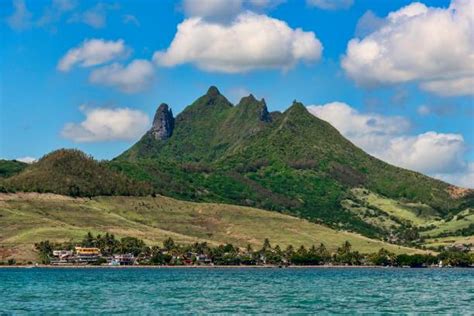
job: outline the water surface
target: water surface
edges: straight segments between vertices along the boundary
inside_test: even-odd
[[[39,314],[64,313],[85,314],[108,313],[145,314],[203,314],[207,313],[284,314],[332,313],[336,314],[377,313],[472,314],[474,306],[474,269],[407,269],[357,268],[339,269],[335,268],[245,269],[206,268],[202,269],[158,269],[154,268],[126,269],[94,269],[40,268],[28,269],[2,268],[0,272],[0,314]]]

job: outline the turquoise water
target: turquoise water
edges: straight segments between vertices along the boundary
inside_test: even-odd
[[[472,314],[474,309],[474,269],[380,269],[364,268],[342,269],[333,268],[323,269],[223,269],[219,268],[211,269],[59,269],[46,268],[23,269],[0,268],[0,314],[41,314],[76,313],[88,314],[107,313],[142,314],[204,314],[208,313],[231,314],[241,313],[246,314],[294,314],[323,313],[330,314],[379,313]]]

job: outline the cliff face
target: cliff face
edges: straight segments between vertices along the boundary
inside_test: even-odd
[[[155,140],[165,140],[171,137],[174,127],[174,118],[171,110],[166,103],[162,103],[158,108],[155,114],[152,127],[150,131],[151,135],[153,136]]]

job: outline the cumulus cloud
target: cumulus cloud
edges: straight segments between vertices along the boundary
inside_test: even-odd
[[[230,73],[246,72],[255,69],[270,68],[289,69],[299,61],[316,61],[321,57],[322,45],[313,32],[306,32],[298,28],[293,30],[285,22],[263,15],[247,12],[241,14],[229,25],[225,25],[209,22],[201,18],[193,18],[187,19],[178,25],[178,30],[169,48],[165,51],[155,52],[153,60],[160,66],[173,66],[186,63],[193,63],[202,70]]]
[[[346,9],[350,8],[353,4],[353,0],[308,0],[306,1],[309,6],[313,6],[324,10],[333,10]]]
[[[29,164],[33,163],[37,161],[37,159],[29,156],[24,157],[16,158],[15,160]]]
[[[144,133],[150,122],[149,117],[144,113],[140,111],[127,108],[88,108],[85,106],[81,106],[80,109],[86,116],[85,120],[79,123],[67,123],[60,134],[65,138],[70,139],[76,142],[95,142],[121,140],[134,140]]]
[[[211,21],[224,23],[232,21],[239,13],[247,10],[260,11],[277,6],[285,0],[183,0],[183,7],[185,14],[189,17],[200,17]]]
[[[458,171],[464,169],[466,165],[463,158],[466,149],[466,145],[462,136],[458,134],[452,134],[438,133],[431,131],[418,135],[397,137],[390,140],[386,149],[381,158],[400,166],[430,174],[441,173],[448,173]]]
[[[385,24],[385,19],[381,18],[376,15],[370,10],[369,10],[364,13],[364,14],[358,21],[356,26],[355,35],[358,37],[363,37],[375,31],[380,28]]]
[[[310,113],[330,123],[352,142],[372,155],[397,166],[425,173],[438,178],[463,186],[474,187],[474,182],[468,183],[466,182],[473,177],[468,176],[472,171],[472,162],[467,162],[465,158],[467,147],[462,135],[449,133],[439,133],[431,131],[415,135],[410,135],[410,122],[403,117],[393,116],[386,116],[370,113],[361,113],[347,104],[339,101],[322,105],[309,106],[308,109]]]
[[[454,79],[446,79],[434,80],[421,83],[421,88],[428,91],[444,96],[469,95],[474,95],[474,76],[472,77],[466,77]]]
[[[9,16],[6,19],[7,24],[14,30],[19,31],[26,30],[32,26],[32,16],[31,12],[27,8],[24,0],[14,0],[13,2],[14,12]]]
[[[124,92],[129,93],[139,92],[148,88],[153,80],[154,76],[154,71],[153,64],[147,60],[137,59],[124,66],[120,64],[116,63],[93,70],[89,77],[89,82],[96,84],[115,87]]]
[[[345,72],[359,84],[367,87],[413,81],[421,82],[420,88],[441,95],[467,95],[474,94],[474,30],[472,22],[474,18],[474,1],[468,0],[453,0],[448,8],[435,8],[416,2],[388,14],[379,28],[362,38],[353,38],[348,44],[346,53],[341,62]]]
[[[384,154],[388,140],[408,132],[411,127],[410,121],[400,116],[386,116],[370,113],[361,113],[347,104],[342,102],[333,102],[329,104],[308,106],[308,111],[314,115],[330,123],[346,137],[360,147],[372,154],[379,157]]]
[[[105,63],[117,58],[127,55],[128,50],[122,39],[115,41],[108,41],[101,39],[89,39],[91,40],[86,40],[79,46],[71,49],[61,58],[56,68],[61,71],[68,71],[75,66],[78,65],[82,67],[89,67]]]
[[[183,2],[183,6],[185,14],[190,17],[197,17],[208,18],[212,20],[222,21],[232,19],[241,12],[242,8],[243,0],[186,0]]]

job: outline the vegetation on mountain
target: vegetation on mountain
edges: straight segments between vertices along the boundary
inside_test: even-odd
[[[289,214],[338,229],[357,232],[369,237],[382,239],[401,244],[421,245],[424,238],[421,233],[445,224],[454,216],[474,206],[474,190],[462,190],[419,173],[392,166],[367,154],[346,139],[328,123],[310,114],[302,104],[295,101],[284,113],[268,112],[265,102],[250,95],[234,106],[214,86],[174,118],[169,107],[163,103],[158,110],[152,127],[135,145],[110,162],[95,162],[78,153],[60,160],[58,152],[50,155],[56,159],[47,159],[49,155],[19,174],[2,181],[7,190],[51,192],[76,196],[159,194],[188,201],[225,203],[259,208]],[[58,159],[61,163],[46,163]]]
[[[149,194],[153,191],[148,184],[135,181],[123,175],[110,170],[104,162],[99,162],[77,150],[72,150],[60,149],[44,156],[36,163],[29,165],[24,171],[17,175],[3,180],[4,191],[14,192],[17,191],[46,193],[51,192],[78,197],[88,197],[102,195],[144,195]]]
[[[285,248],[289,245],[303,245],[307,248],[324,243],[330,252],[336,251],[338,246],[347,240],[351,243],[353,251],[364,253],[374,252],[384,248],[395,253],[421,253],[425,251],[391,244],[377,240],[373,240],[357,234],[336,230],[298,218],[274,212],[247,207],[222,204],[186,202],[162,196],[134,197],[115,196],[86,198],[74,198],[51,194],[18,193],[14,194],[0,194],[0,261],[13,257],[20,261],[27,261],[35,258],[34,244],[46,240],[56,243],[70,242],[77,243],[89,232],[96,234],[113,234],[118,238],[129,236],[143,239],[148,245],[153,246],[170,237],[178,244],[191,244],[197,242],[205,242],[213,246],[230,243],[244,249],[249,243],[253,248],[261,246],[261,241],[267,238]]]
[[[27,163],[22,162],[15,160],[6,160],[0,159],[0,178],[7,178],[17,174],[24,170],[28,165]]]
[[[276,115],[268,114],[264,100],[258,101],[251,95],[242,99],[235,107],[212,86],[209,92],[197,100],[176,117],[173,134],[167,141],[155,141],[146,135],[126,152],[110,162],[111,168],[139,180],[150,182],[159,193],[177,198],[195,201],[216,202],[252,206],[291,214],[335,227],[359,232],[370,237],[385,238],[402,243],[419,241],[419,236],[413,227],[456,214],[474,203],[472,190],[461,197],[450,194],[450,185],[417,173],[392,166],[366,154],[343,137],[330,124],[311,115],[301,103],[295,101],[289,109]],[[386,219],[386,227],[375,221],[368,220],[347,207],[347,203],[358,204],[371,204],[370,210]],[[356,188],[365,188],[369,195],[365,198],[356,192]]]

